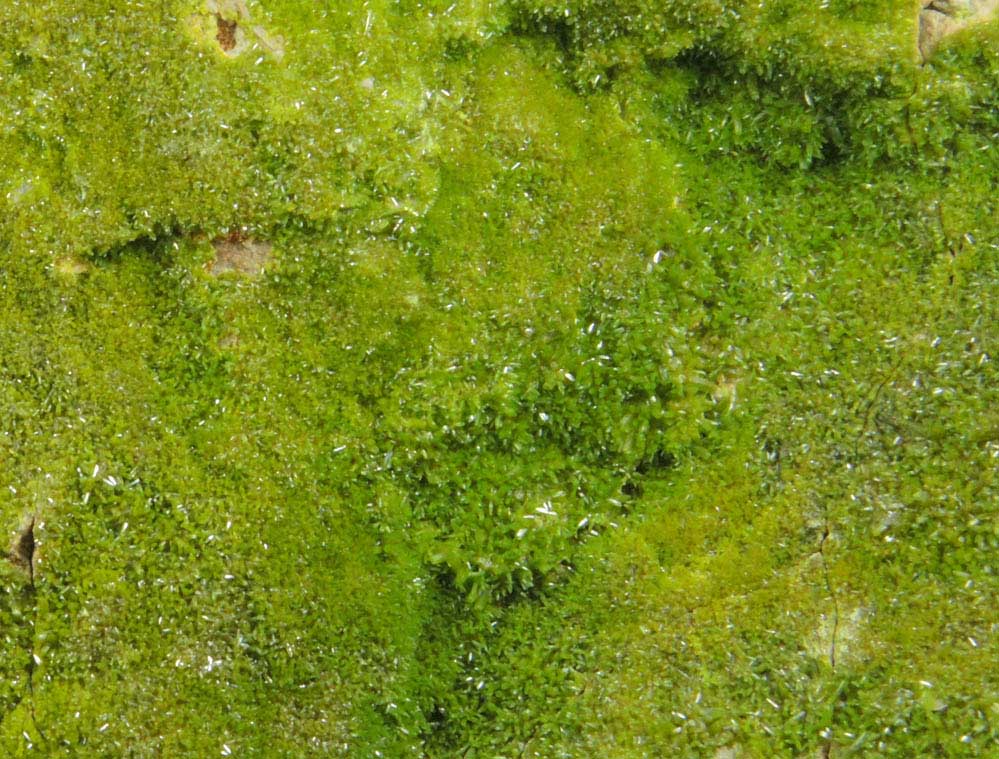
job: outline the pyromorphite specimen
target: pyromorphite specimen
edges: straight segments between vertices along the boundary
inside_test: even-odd
[[[48,0],[0,3],[0,514],[9,536],[0,578],[0,752],[3,756],[738,757],[994,755],[999,678],[994,643],[997,430],[995,200],[996,24],[949,3],[759,2],[313,2],[306,0]],[[918,48],[927,13],[948,15],[953,33]]]

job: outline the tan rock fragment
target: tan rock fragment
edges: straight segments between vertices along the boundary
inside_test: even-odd
[[[272,248],[270,243],[253,239],[236,232],[212,241],[216,256],[209,266],[209,272],[215,276],[230,272],[251,276],[259,275],[263,270],[271,258]]]
[[[924,62],[928,60],[942,40],[972,25],[989,21],[999,13],[999,0],[920,0],[921,8],[918,17],[917,46],[920,57]]]

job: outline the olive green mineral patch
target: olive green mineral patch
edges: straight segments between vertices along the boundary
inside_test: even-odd
[[[79,275],[89,272],[92,268],[91,264],[74,256],[67,256],[57,259],[54,263],[54,268],[57,273],[68,278],[74,278]]]

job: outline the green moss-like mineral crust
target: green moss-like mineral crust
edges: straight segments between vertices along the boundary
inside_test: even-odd
[[[0,5],[0,511],[11,553],[0,569],[0,756],[107,757],[892,757],[999,756],[999,373],[999,147],[999,28],[983,3],[744,0],[365,0],[8,0]]]

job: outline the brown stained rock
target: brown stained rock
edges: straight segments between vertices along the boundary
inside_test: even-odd
[[[229,58],[236,58],[248,51],[255,51],[268,54],[279,63],[282,59],[285,51],[283,37],[269,32],[262,26],[254,22],[245,0],[205,0],[204,11],[191,17],[191,26],[195,29],[201,29],[203,33],[210,34],[209,29],[214,28],[214,37],[222,52]]]
[[[34,571],[36,548],[36,543],[34,531],[36,519],[33,515],[18,532],[10,551],[9,558],[12,563],[21,569],[28,575],[30,582],[34,583]]]
[[[271,258],[272,248],[270,243],[252,239],[237,231],[216,239],[212,242],[216,255],[209,267],[209,271],[212,275],[216,276],[229,272],[233,272],[248,276],[255,276],[261,273]]]
[[[921,8],[918,18],[917,44],[920,57],[925,62],[930,58],[937,47],[944,39],[972,25],[985,22],[995,17],[999,11],[999,0],[920,0]]]
[[[217,30],[216,38],[222,50],[227,52],[233,50],[237,44],[237,33],[238,23],[234,20],[228,20],[224,18],[220,14],[216,14]]]

